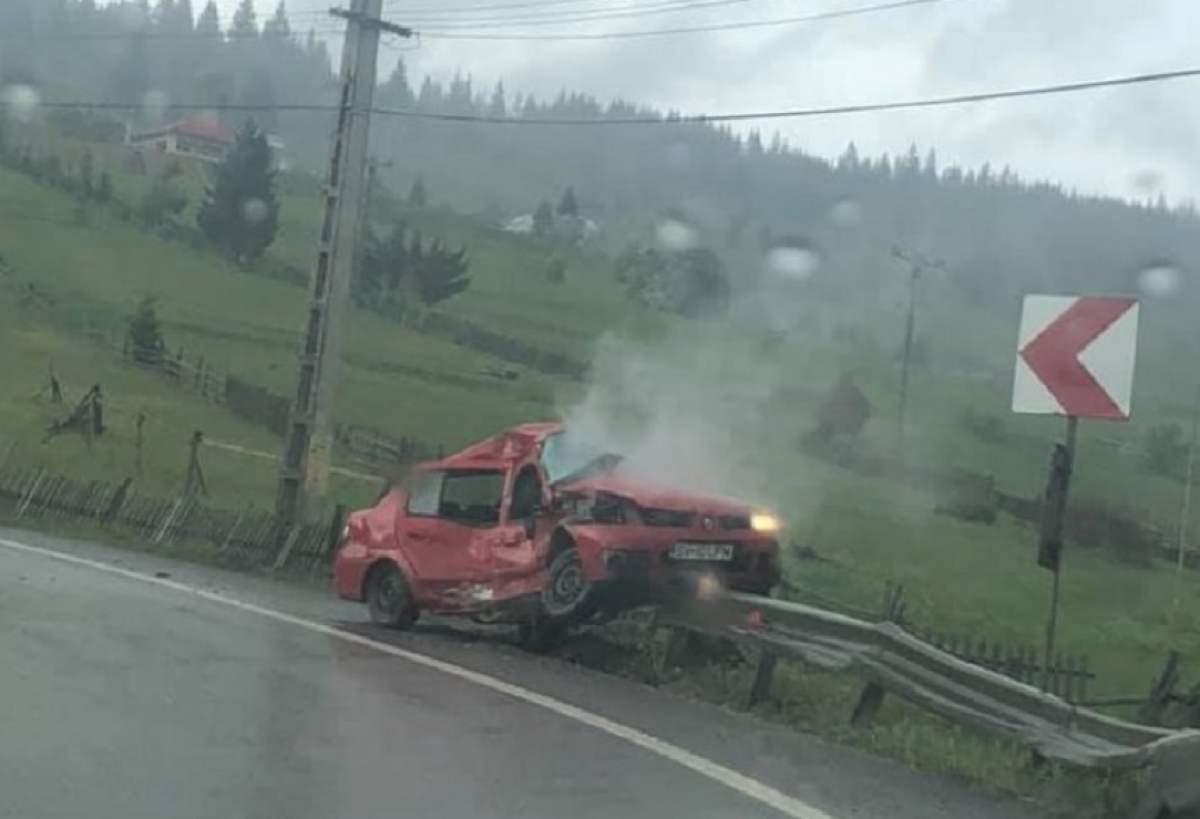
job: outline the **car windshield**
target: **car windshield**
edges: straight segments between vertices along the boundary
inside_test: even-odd
[[[553,484],[560,483],[566,480],[576,480],[596,471],[605,471],[614,467],[623,459],[621,455],[609,452],[589,441],[566,430],[546,438],[542,448],[541,461],[549,482]]]

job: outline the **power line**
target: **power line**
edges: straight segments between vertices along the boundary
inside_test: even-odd
[[[508,34],[461,32],[445,29],[418,31],[418,36],[428,39],[461,40],[473,40],[568,41],[624,39],[730,31],[783,26],[858,16],[910,7],[943,3],[952,0],[895,0],[887,3],[785,18],[659,29],[588,33]],[[503,26],[478,26],[482,28]]]
[[[610,7],[606,9],[574,10],[548,13],[544,12],[521,15],[508,14],[481,18],[447,18],[442,15],[427,17],[412,13],[406,14],[405,19],[412,24],[451,28],[470,28],[517,27],[523,25],[549,25],[557,23],[572,23],[634,18],[659,14],[680,12],[738,5],[759,0],[671,0],[659,3]]]
[[[594,0],[527,0],[523,2],[453,7],[425,7],[409,8],[403,3],[394,3],[387,6],[389,13],[403,15],[429,13],[472,13],[516,9],[574,5],[581,3],[590,3]],[[602,9],[593,9],[597,11]]]
[[[782,18],[657,29],[590,33],[557,32],[553,33],[496,33],[476,30],[483,29],[508,28],[519,24],[514,22],[446,23],[428,30],[418,31],[417,36],[425,39],[519,41],[569,41],[612,40],[733,31],[801,24],[852,17],[925,5],[940,4],[954,0],[893,0],[881,4]],[[222,32],[213,34],[158,32],[76,32],[44,34],[0,34],[0,39],[43,40],[72,40],[143,39],[152,40],[196,38],[227,42],[262,39],[262,34],[240,35],[233,32]],[[633,15],[633,10],[623,14],[602,12],[594,16],[537,21],[529,20],[519,25],[543,25],[555,23],[600,21]],[[746,0],[703,0],[691,4],[692,8],[750,1]],[[341,34],[342,29],[312,29],[315,33],[325,35]]]
[[[674,117],[648,116],[601,118],[520,117],[514,118],[480,115],[425,112],[408,109],[371,108],[372,114],[410,119],[521,126],[589,126],[698,124],[817,117],[943,107],[1009,99],[1074,93],[1200,77],[1200,67],[1140,74],[1096,80],[929,98],[849,105],[715,114],[699,114]],[[215,105],[183,104],[167,105],[168,109],[180,111],[255,112],[259,111],[329,113],[339,110],[336,106],[317,104],[245,105]],[[145,107],[139,103],[93,102],[46,102],[39,105],[47,109],[139,110]]]

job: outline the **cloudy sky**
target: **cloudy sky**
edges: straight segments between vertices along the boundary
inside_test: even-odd
[[[603,100],[618,97],[686,112],[735,112],[863,103],[1039,85],[1200,66],[1194,35],[1200,28],[1200,3],[1195,0],[944,0],[934,3],[809,23],[625,40],[512,42],[433,39],[393,46],[382,53],[381,72],[389,71],[402,46],[414,82],[427,73],[445,79],[460,69],[485,87],[502,77],[508,90],[551,96],[563,88],[588,92]],[[834,157],[852,140],[867,154],[904,152],[911,143],[935,147],[943,163],[1010,165],[1025,177],[1055,179],[1084,191],[1145,198],[1163,193],[1173,202],[1200,196],[1200,78],[1160,84],[942,109],[771,122],[759,125],[768,132],[777,128],[793,144],[813,153]],[[568,0],[385,0],[386,17],[431,32],[449,30],[450,21],[492,34],[613,32],[765,20],[873,5],[880,0]],[[492,20],[625,12],[631,8],[640,14],[608,20],[490,28]],[[330,25],[319,14],[328,0],[287,0],[295,28]],[[261,14],[268,14],[278,0],[256,0]],[[218,0],[226,20],[238,0]],[[662,12],[664,6],[691,5],[690,9]]]

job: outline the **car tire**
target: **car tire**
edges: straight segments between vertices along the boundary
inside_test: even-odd
[[[586,577],[580,556],[576,548],[570,547],[558,553],[550,563],[547,581],[541,596],[541,607],[546,617],[550,620],[573,622],[584,619],[591,614],[592,603],[595,596],[593,585]]]
[[[413,601],[411,591],[402,571],[394,565],[390,564],[374,569],[368,578],[366,593],[368,610],[373,623],[390,628],[401,629],[410,628],[416,621],[419,615],[419,610]]]

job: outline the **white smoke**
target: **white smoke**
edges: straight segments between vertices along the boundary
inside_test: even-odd
[[[581,399],[559,409],[570,431],[585,438],[590,446],[626,456],[622,468],[642,480],[686,490],[769,504],[777,501],[769,464],[785,449],[794,452],[809,417],[782,412],[779,400],[796,376],[793,357],[800,334],[812,331],[795,318],[802,315],[812,293],[792,276],[773,282],[769,267],[721,318],[691,321],[672,320],[664,336],[647,342],[609,334],[596,344],[588,387]]]

